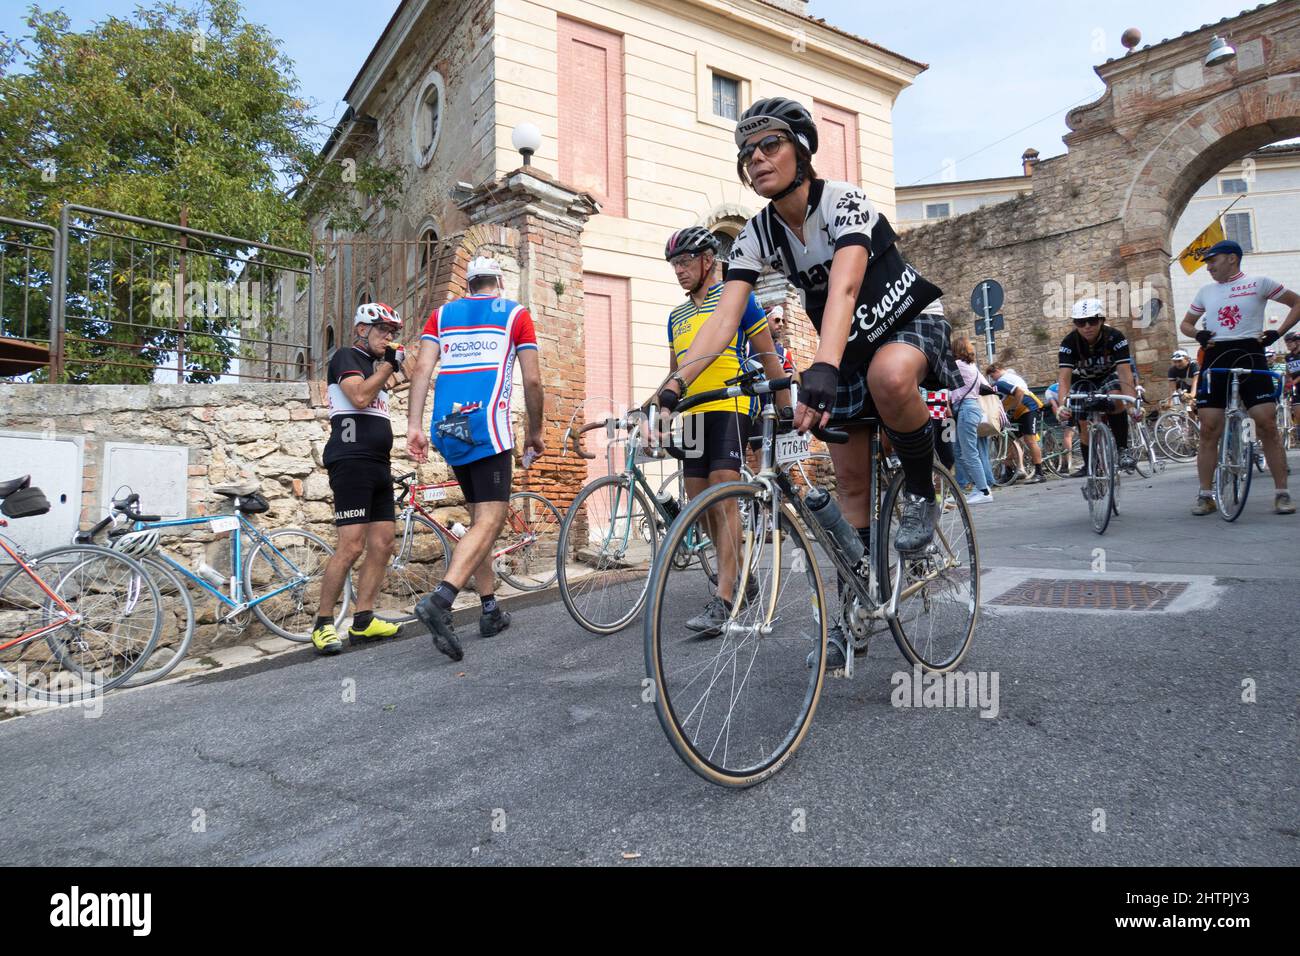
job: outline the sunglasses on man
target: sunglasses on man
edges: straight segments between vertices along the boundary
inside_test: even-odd
[[[770,158],[776,154],[783,143],[789,141],[789,137],[781,134],[773,134],[763,138],[756,143],[748,144],[741,148],[738,153],[739,162],[743,165],[750,165],[756,150],[761,150],[763,155]]]
[[[1099,325],[1104,321],[1103,317],[1089,317],[1091,318],[1074,319],[1073,324],[1078,328]]]

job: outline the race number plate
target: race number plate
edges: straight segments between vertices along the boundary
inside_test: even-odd
[[[777,436],[776,441],[776,464],[787,464],[807,459],[811,453],[811,433],[806,433],[802,435],[793,432]]]
[[[212,533],[217,534],[233,531],[239,526],[238,518],[234,516],[229,516],[225,517],[218,517],[210,519],[210,529]]]
[[[438,501],[447,499],[447,489],[438,487],[425,489],[423,493],[423,501]]]

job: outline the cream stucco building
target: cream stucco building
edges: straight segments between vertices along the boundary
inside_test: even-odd
[[[367,240],[410,243],[401,267],[418,270],[418,239],[456,235],[467,225],[460,205],[468,190],[522,165],[511,138],[517,123],[535,123],[543,137],[531,163],[540,171],[593,196],[601,206],[581,236],[587,366],[610,365],[610,379],[600,386],[630,395],[653,387],[667,370],[666,314],[683,297],[661,255],[670,230],[700,222],[729,237],[757,210],[756,197],[736,180],[734,118],[755,99],[779,94],[796,98],[815,111],[822,143],[815,160],[820,176],[858,181],[885,214],[894,217],[892,103],[926,66],[811,17],[800,0],[403,0],[346,95],[349,110],[326,149],[333,159],[375,155],[406,168],[407,182],[400,211],[371,209]],[[344,332],[344,315],[366,298],[397,300],[382,276],[359,275],[316,308],[314,336],[321,358]]]

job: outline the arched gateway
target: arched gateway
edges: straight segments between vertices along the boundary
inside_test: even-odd
[[[1007,335],[998,338],[999,351],[1014,343],[1021,373],[1036,381],[1055,377],[1055,346],[1066,329],[1069,302],[1094,292],[1127,316],[1116,321],[1131,330],[1140,370],[1150,373],[1175,345],[1177,323],[1188,303],[1172,303],[1169,278],[1172,230],[1194,192],[1223,167],[1266,144],[1300,135],[1300,0],[1283,0],[1137,51],[1096,68],[1108,89],[1098,100],[1068,113],[1067,153],[1034,165],[1031,195],[908,232],[906,253],[946,290],[955,331],[971,333],[974,319],[964,305],[975,283],[992,275],[1007,288]],[[1228,38],[1238,55],[1224,65],[1203,65],[1215,34]],[[1152,322],[1144,306],[1152,297],[1164,304]]]

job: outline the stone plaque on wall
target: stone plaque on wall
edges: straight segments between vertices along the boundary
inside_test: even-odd
[[[187,518],[187,484],[189,448],[185,446],[170,446],[106,442],[104,448],[104,460],[101,485],[101,504],[107,510],[115,497],[125,496],[127,489],[140,495],[140,510],[147,514],[160,516],[164,519]]]

